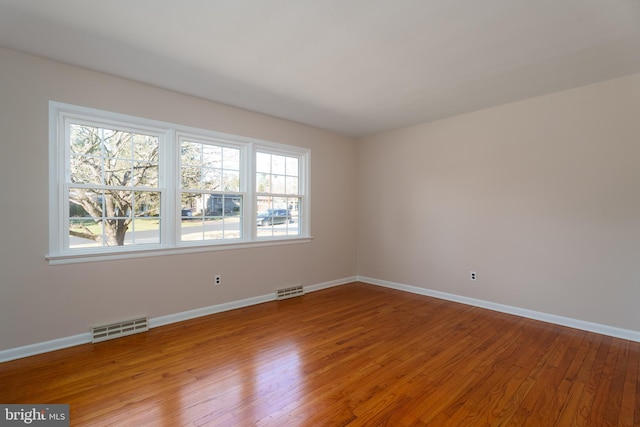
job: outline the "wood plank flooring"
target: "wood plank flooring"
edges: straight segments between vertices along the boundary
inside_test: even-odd
[[[632,342],[370,285],[353,283],[282,301],[275,301],[153,329],[146,333],[95,344],[89,344],[0,364],[0,403],[70,403],[72,426],[479,426],[640,426],[640,343]]]

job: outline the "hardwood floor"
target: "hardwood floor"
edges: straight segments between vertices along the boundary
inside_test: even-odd
[[[379,426],[478,426],[482,425],[541,426],[606,425],[640,426],[640,343],[623,340],[360,283],[353,283],[292,299],[262,304],[153,329],[149,332],[93,345],[89,344],[0,364],[0,403],[70,403],[72,426]]]

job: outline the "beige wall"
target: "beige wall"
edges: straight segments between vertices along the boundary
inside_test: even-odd
[[[277,288],[294,284],[313,285],[358,275],[633,330],[640,331],[640,210],[640,75],[624,78],[366,138],[359,141],[313,128],[6,50],[0,49],[0,324],[0,351],[88,332],[90,326],[141,315],[152,318],[271,293]],[[59,101],[311,148],[312,152],[312,242],[306,244],[69,265],[50,266],[44,258],[48,248],[47,129],[48,100]],[[212,285],[212,274],[222,274],[224,283],[219,288]],[[469,282],[469,270],[478,271],[479,281]]]
[[[374,136],[358,142],[359,176],[359,275],[616,327],[640,331],[640,117],[640,75],[623,78]],[[478,282],[469,281],[470,269],[478,272]]]
[[[0,350],[86,333],[92,325],[146,315],[151,318],[272,293],[277,288],[299,284],[312,285],[356,276],[355,165],[356,145],[353,139],[295,123],[217,104],[94,72],[6,50],[0,48],[0,237]],[[48,246],[48,100],[74,104],[311,148],[312,232],[316,239],[306,244],[81,264],[50,266],[45,258]],[[211,282],[214,274],[222,274],[223,285],[215,288]]]

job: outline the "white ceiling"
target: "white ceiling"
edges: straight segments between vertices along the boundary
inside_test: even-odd
[[[109,0],[0,0],[0,45],[211,100],[355,136],[366,135],[640,72],[640,0]]]

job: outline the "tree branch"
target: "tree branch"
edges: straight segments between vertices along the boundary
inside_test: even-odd
[[[94,233],[90,231],[86,226],[82,226],[78,229],[74,229],[70,228],[69,233],[70,235],[76,237],[95,241],[102,244],[102,236]]]

